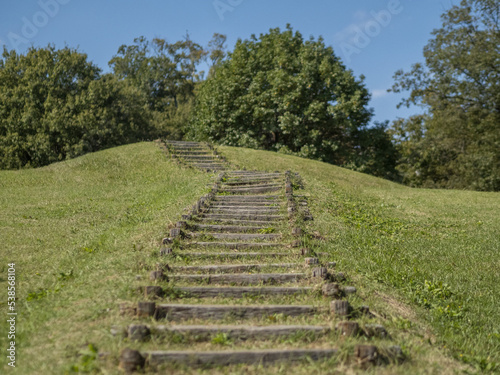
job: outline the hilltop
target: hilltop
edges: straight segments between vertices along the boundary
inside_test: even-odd
[[[118,302],[131,296],[130,280],[142,271],[141,265],[159,249],[159,241],[166,235],[168,226],[178,220],[183,210],[205,193],[214,175],[178,166],[167,159],[154,143],[139,143],[106,150],[37,169],[14,171],[0,171],[0,230],[3,241],[2,262],[2,282],[7,274],[7,262],[16,262],[19,320],[17,335],[19,366],[14,373],[60,373],[78,368],[90,371],[99,366],[93,347],[111,347],[118,350],[120,346],[108,331],[117,319],[115,312]],[[220,146],[218,151],[239,168],[298,172],[302,176],[314,221],[309,224],[310,232],[322,237],[322,251],[330,252],[359,288],[359,297],[387,321],[386,325],[402,332],[401,337],[413,359],[403,367],[386,370],[394,373],[432,367],[436,373],[456,372],[468,363],[477,368],[492,369],[500,360],[500,313],[497,307],[500,296],[498,277],[499,261],[500,201],[499,193],[414,189],[324,163],[276,153]],[[2,347],[6,346],[5,337],[0,337]]]

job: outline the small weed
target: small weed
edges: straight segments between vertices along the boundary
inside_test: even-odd
[[[43,289],[41,288],[36,291],[32,292],[29,292],[26,298],[26,301],[40,300],[52,294],[58,293],[60,290],[64,285],[59,286],[61,287],[57,287],[54,289]]]
[[[214,344],[220,345],[222,346],[231,344],[231,341],[228,334],[227,333],[219,332],[212,338],[211,343]]]
[[[408,319],[405,319],[401,317],[394,317],[392,320],[393,323],[398,329],[403,330],[410,330],[413,325],[412,321]]]
[[[74,277],[73,270],[71,270],[71,271],[67,273],[62,272],[61,271],[57,277],[57,280],[60,281],[66,281],[73,278]]]
[[[275,228],[271,227],[266,227],[268,228],[263,228],[258,231],[259,234],[270,234],[275,232]]]
[[[269,315],[267,318],[269,321],[275,323],[280,322],[284,322],[287,320],[288,316],[282,313],[277,314]]]
[[[80,352],[81,355],[79,363],[71,366],[70,369],[71,372],[82,372],[87,373],[95,371],[97,367],[96,362],[98,350],[93,344],[88,344],[87,348]]]

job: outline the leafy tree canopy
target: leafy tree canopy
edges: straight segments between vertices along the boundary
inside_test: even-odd
[[[194,99],[196,84],[204,78],[204,72],[197,69],[200,63],[209,59],[212,66],[218,63],[224,56],[224,45],[226,38],[223,34],[215,34],[207,49],[191,40],[188,33],[182,40],[170,44],[166,39],[156,38],[150,41],[142,36],[134,39],[134,44],[120,46],[116,55],[108,62],[115,76],[142,91],[148,99],[149,107],[153,120],[153,126],[157,128],[158,132],[171,138],[181,138]]]
[[[111,76],[100,77],[100,69],[87,60],[87,56],[73,49],[67,48],[57,50],[51,45],[44,48],[30,48],[25,55],[4,49],[0,65],[0,168],[5,169],[40,166],[104,148],[140,139],[148,132],[149,121],[143,109],[147,99],[131,87],[127,87]]]
[[[188,135],[191,139],[206,140],[228,145],[267,149],[325,161],[380,175],[388,174],[384,166],[389,166],[392,155],[392,145],[385,134],[383,124],[368,131],[367,125],[372,116],[372,110],[367,108],[370,96],[361,79],[357,80],[335,55],[332,47],[326,47],[322,38],[305,40],[299,32],[294,32],[289,25],[286,30],[273,29],[257,38],[253,36],[248,40],[238,40],[233,52],[216,68],[214,73],[200,87]],[[376,134],[380,144],[387,152],[378,153],[384,160],[369,165],[368,159],[375,157],[376,152],[367,131]]]
[[[401,105],[417,104],[424,108],[425,113],[405,120],[398,120],[393,123],[392,132],[401,157],[397,165],[406,183],[417,186],[476,189],[481,190],[500,190],[500,32],[499,28],[500,4],[495,0],[462,0],[460,5],[454,6],[442,15],[443,26],[433,32],[433,37],[424,49],[425,64],[415,64],[410,72],[397,71],[395,75],[396,82],[393,87],[394,92],[410,91],[410,95]]]

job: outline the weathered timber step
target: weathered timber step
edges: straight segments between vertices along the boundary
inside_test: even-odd
[[[268,185],[280,185],[284,184],[285,181],[282,179],[276,179],[272,178],[274,179],[265,179],[237,181],[226,180],[221,184],[223,185],[235,187],[245,187],[249,186]]]
[[[285,201],[281,200],[273,199],[262,200],[252,199],[218,199],[216,198],[210,202],[210,205],[218,206],[217,205],[230,207],[232,206],[236,207],[241,206],[251,206],[257,208],[264,207],[278,207],[284,205]],[[229,197],[246,197],[244,196],[226,196]]]
[[[191,236],[194,237],[211,236],[215,239],[242,240],[253,240],[257,239],[262,240],[268,240],[280,238],[282,236],[279,234],[255,234],[233,233],[206,233],[190,233]]]
[[[226,259],[224,258],[233,259],[250,259],[269,258],[273,258],[288,257],[296,255],[298,258],[299,253],[295,254],[288,252],[230,252],[209,253],[197,252],[184,252],[176,254],[179,255],[190,258],[195,258],[218,259]]]
[[[179,156],[188,155],[199,155],[203,156],[204,155],[209,156],[213,156],[214,155],[212,151],[208,150],[204,151],[197,151],[183,150],[179,150],[175,152],[177,153],[175,154],[179,154]]]
[[[209,208],[206,212],[207,214],[218,215],[267,215],[265,216],[274,215],[280,215],[280,210],[258,209],[240,209],[236,208],[232,209],[213,209]]]
[[[266,172],[246,171],[239,172],[231,171],[227,173],[227,178],[235,178],[256,177],[271,177],[269,176],[275,177],[280,176],[284,176],[284,174],[283,173],[275,172]]]
[[[287,177],[282,173],[275,173],[271,174],[267,173],[257,174],[246,174],[234,175],[230,170],[226,175],[226,180],[242,180],[249,179],[247,180],[254,179],[276,179],[278,178],[283,179]]]
[[[223,167],[226,165],[222,163],[212,162],[197,163],[191,162],[190,164],[197,167],[201,168],[206,167]]]
[[[209,147],[205,144],[199,142],[189,141],[173,141],[167,140],[166,143],[170,145],[179,147],[188,146],[195,146],[208,148]]]
[[[213,225],[197,224],[193,224],[189,226],[193,230],[198,230],[214,232],[214,231],[221,232],[235,232],[239,233],[244,232],[257,232],[267,227],[263,226],[241,226],[233,225],[235,226],[227,225]]]
[[[187,246],[196,247],[215,247],[237,249],[258,248],[262,248],[283,247],[287,244],[277,243],[262,243],[254,242],[256,243],[240,242],[204,242],[201,241],[197,242],[191,242],[186,244]]]
[[[301,333],[319,335],[324,335],[331,331],[330,327],[326,326],[302,325],[285,325],[263,326],[235,325],[215,325],[211,326],[201,325],[155,325],[151,326],[145,326],[152,336],[170,336],[174,334],[191,336],[195,336],[197,340],[209,340],[215,335],[222,333],[227,335],[230,339],[237,340],[255,339],[260,340],[264,340],[275,337],[284,336],[289,336],[295,334]],[[132,325],[128,327],[129,334],[135,331],[134,327],[145,327],[141,325]]]
[[[279,183],[273,182],[269,182],[271,183],[259,183],[247,185],[239,186],[227,186],[224,182],[221,186],[221,189],[244,190],[252,188],[271,187],[281,187],[284,185]]]
[[[274,179],[255,179],[249,180],[251,179],[245,180],[236,180],[238,181],[227,180],[223,183],[226,185],[237,186],[244,186],[256,184],[267,184],[271,183],[272,184],[277,184],[282,183],[285,181],[281,179],[276,179],[272,178]]]
[[[310,293],[313,289],[310,287],[263,287],[259,288],[255,287],[219,287],[215,288],[209,287],[176,287],[175,289],[181,292],[186,293],[188,297],[208,298],[213,297],[233,297],[240,298],[245,296],[266,295],[290,295]]]
[[[302,264],[296,263],[270,263],[268,264],[243,264],[221,265],[188,266],[176,266],[170,268],[170,272],[203,272],[208,274],[219,273],[228,273],[235,272],[254,271],[261,270],[265,268],[291,268],[303,265]]]
[[[297,316],[314,314],[317,310],[313,306],[307,305],[250,305],[246,306],[234,305],[200,305],[178,304],[157,304],[155,312],[157,319],[180,320],[197,318],[201,319],[218,320],[231,316],[231,317],[243,319],[264,317],[275,314],[282,314],[286,316]]]
[[[271,222],[267,221],[252,220],[248,220],[226,219],[217,219],[203,218],[199,218],[200,223],[201,222],[217,222],[226,225],[240,225],[245,226],[258,225],[266,227],[266,228],[270,226]]]
[[[225,168],[224,166],[220,166],[200,165],[188,164],[196,168],[204,170],[222,171],[226,169]]]
[[[218,159],[220,158],[216,155],[211,154],[201,155],[190,155],[189,154],[181,156],[186,159],[192,159],[197,160],[204,159],[211,160]]]
[[[170,145],[170,148],[175,151],[190,150],[201,150],[206,152],[210,152],[211,151],[210,148],[198,145]]]
[[[232,283],[242,285],[253,285],[262,283],[265,284],[274,284],[290,282],[296,282],[306,278],[306,274],[302,273],[290,273],[286,274],[280,273],[270,273],[268,274],[226,274],[204,275],[178,275],[170,276],[169,279],[175,281],[202,282],[206,282],[209,284],[213,283],[218,284],[230,284]]]
[[[274,215],[244,214],[202,214],[201,217],[210,220],[235,220],[258,221],[276,221],[283,220],[285,216],[279,215]]]
[[[284,201],[275,201],[271,202],[261,201],[246,200],[242,201],[211,201],[209,207],[212,208],[225,209],[229,209],[233,210],[235,209],[239,209],[246,210],[244,209],[257,210],[279,210],[283,205]]]
[[[181,159],[185,162],[191,164],[197,164],[201,165],[208,164],[224,164],[221,160],[212,158],[203,159],[199,159],[193,160],[195,159],[184,158],[184,156],[182,156],[178,155],[179,159]]]
[[[271,207],[277,209],[281,206],[283,202],[278,201],[272,202],[252,201],[246,200],[248,201],[240,201],[242,202],[234,201],[213,201],[210,205],[210,207],[221,208],[229,208],[233,207],[240,208],[238,207],[245,208],[267,208]]]
[[[280,210],[280,207],[243,207],[237,206],[213,207],[209,207],[209,212],[214,213],[227,213],[250,214],[264,214],[268,213],[272,214],[276,214],[276,212]]]
[[[211,164],[209,165],[216,164],[225,165],[225,164],[222,160],[214,158],[209,158],[211,159],[203,160],[193,160],[183,159],[191,164],[202,165]]]
[[[179,151],[199,151],[210,152],[211,150],[209,148],[200,146],[192,145],[194,146],[180,146],[174,145],[176,146],[171,146],[172,150],[176,152]]]
[[[278,201],[280,197],[278,196],[280,195],[256,195],[236,196],[224,195],[221,195],[214,197],[214,201],[250,201],[269,202]]]
[[[198,145],[203,144],[197,141],[193,141],[177,140],[166,140],[165,142],[169,144],[194,144]]]
[[[240,189],[232,188],[223,188],[219,191],[226,193],[236,194],[253,193],[264,193],[277,191],[281,190],[284,186],[279,185],[278,186],[270,187],[247,188],[238,188]]]
[[[225,366],[237,364],[261,364],[266,365],[278,362],[284,362],[304,360],[307,358],[313,360],[319,360],[333,357],[338,354],[338,349],[292,349],[288,350],[271,350],[209,351],[205,352],[193,351],[148,351],[140,354],[146,359],[146,363],[153,368],[165,364],[170,364],[187,365],[200,367],[209,366]]]

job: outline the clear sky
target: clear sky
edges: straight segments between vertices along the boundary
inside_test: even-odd
[[[2,5],[0,13],[0,45],[5,44],[8,48],[23,52],[31,45],[44,46],[52,42],[58,49],[68,45],[88,54],[89,58],[105,71],[109,71],[108,63],[121,44],[132,44],[134,38],[142,35],[148,38],[160,37],[172,42],[179,40],[188,32],[194,41],[205,46],[215,32],[226,34],[228,38],[228,46],[230,51],[238,38],[247,38],[252,34],[258,35],[276,27],[284,28],[288,22],[306,38],[323,36],[327,45],[333,46],[336,53],[356,76],[365,75],[366,84],[372,95],[370,106],[375,108],[375,121],[392,120],[414,113],[419,109],[395,109],[401,97],[385,91],[392,86],[394,72],[400,68],[408,70],[413,63],[423,61],[422,50],[431,36],[431,31],[441,25],[440,15],[459,0],[218,0],[12,0],[0,0]]]

